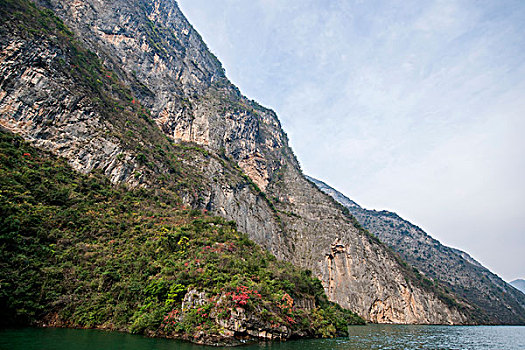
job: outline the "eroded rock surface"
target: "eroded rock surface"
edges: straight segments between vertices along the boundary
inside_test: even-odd
[[[245,98],[226,78],[219,62],[208,50],[198,34],[185,19],[174,0],[120,0],[114,1],[38,0],[38,4],[51,8],[74,32],[81,44],[93,51],[113,75],[107,78],[120,81],[130,88],[134,96],[133,102],[146,107],[161,131],[175,142],[194,142],[214,154],[184,161],[199,172],[202,185],[195,187],[195,193],[183,194],[187,203],[237,221],[239,229],[280,258],[309,269],[321,279],[330,298],[373,322],[460,324],[469,321],[454,307],[448,306],[432,291],[418,284],[390,251],[359,229],[334,201],[305,179],[275,113]],[[13,33],[3,32],[1,43],[0,120],[3,125],[41,146],[66,158],[77,169],[83,172],[100,169],[110,176],[114,182],[125,182],[133,186],[156,186],[147,175],[167,171],[161,161],[154,167],[141,163],[137,150],[112,135],[126,132],[125,127],[94,108],[84,92],[72,83],[67,71],[60,66],[61,59],[67,61],[68,55],[49,42],[30,42]],[[235,176],[235,166],[224,164],[231,159],[247,176],[245,183]],[[144,143],[143,149],[155,148],[155,144]],[[156,142],[153,137],[147,142]]]
[[[309,178],[321,189],[345,206],[354,215],[361,225],[377,236],[395,250],[407,261],[419,269],[423,275],[437,281],[448,290],[459,300],[470,305],[473,312],[471,317],[480,323],[511,324],[525,324],[525,295],[515,290],[499,277],[491,272],[463,251],[445,246],[418,227],[403,219],[394,213],[386,211],[366,210],[337,191],[319,180]],[[405,310],[411,314],[420,314],[422,311],[412,306]],[[383,301],[379,304],[384,311]],[[424,305],[423,301],[415,305]],[[412,301],[406,305],[413,305]],[[407,301],[412,298],[403,298]]]

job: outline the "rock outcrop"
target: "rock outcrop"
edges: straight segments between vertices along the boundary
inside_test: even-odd
[[[179,186],[165,179],[168,174],[179,173],[186,182],[190,172],[194,172],[191,186],[180,190],[186,203],[236,221],[239,229],[280,258],[309,269],[321,279],[330,299],[375,323],[459,324],[471,322],[463,311],[431,287],[424,285],[394,253],[359,227],[341,207],[304,177],[275,113],[242,96],[236,87],[227,80],[220,64],[182,14],[174,0],[120,0],[114,1],[38,0],[37,4],[52,11],[64,21],[74,34],[66,28],[63,35],[74,36],[78,46],[89,49],[88,53],[104,65],[101,74],[89,79],[93,86],[82,85],[76,77],[78,69],[75,48],[64,45],[59,34],[45,39],[24,35],[6,21],[2,24],[0,47],[0,123],[40,146],[66,158],[77,170],[84,172],[100,169],[115,182],[124,182],[132,186]],[[170,156],[159,151],[167,140],[165,136],[172,142],[189,142],[203,149],[202,156],[177,160],[184,171],[172,168]],[[121,102],[100,104],[92,95],[101,91],[117,98]],[[132,117],[138,113],[144,120]],[[91,73],[87,67],[82,73]]]
[[[479,323],[510,324],[525,324],[525,295],[517,291],[466,253],[460,250],[445,246],[418,227],[403,219],[393,212],[368,210],[359,206],[353,201],[321,181],[307,177],[322,190],[344,205],[360,224],[402,256],[408,262],[419,269],[423,275],[441,285],[454,294],[456,299],[470,305],[471,317]]]
[[[228,313],[220,311],[227,308],[228,304],[226,295],[223,294],[216,302],[215,306],[209,311],[210,316],[221,329],[221,336],[217,336],[212,340],[208,339],[208,335],[204,332],[198,333],[192,341],[209,345],[240,345],[244,341],[256,339],[265,340],[285,340],[293,336],[301,336],[298,334],[294,334],[291,328],[284,325],[277,325],[272,321],[262,319],[260,310],[248,310],[243,307],[230,308]],[[182,305],[183,313],[179,316],[181,322],[186,317],[189,311],[195,310],[202,306],[207,304],[209,299],[205,293],[193,289],[186,294]]]

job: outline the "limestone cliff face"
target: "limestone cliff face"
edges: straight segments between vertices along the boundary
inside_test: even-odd
[[[326,256],[321,264],[324,274],[323,279],[328,281],[327,291],[329,296],[334,298],[344,290],[345,300],[341,301],[348,307],[358,305],[362,309],[368,309],[369,317],[372,322],[383,323],[420,323],[423,316],[427,323],[436,323],[453,324],[463,317],[459,312],[450,313],[437,298],[429,298],[428,294],[416,288],[410,283],[402,278],[402,274],[389,257],[379,250],[374,250],[369,247],[363,251],[356,251],[358,246],[347,246],[336,240],[331,247],[332,253]],[[394,276],[393,280],[376,272],[381,268],[386,270]],[[371,268],[366,265],[376,265]],[[363,254],[367,259],[362,258]]]
[[[448,290],[450,290],[458,300],[470,305],[469,310],[472,318],[481,323],[510,324],[525,324],[525,296],[514,289],[505,282],[463,251],[445,246],[418,227],[401,218],[395,213],[384,211],[366,210],[334,189],[319,180],[309,178],[322,190],[347,207],[348,209],[364,227],[394,249],[408,262],[419,269],[424,275],[437,281]]]
[[[277,181],[270,190],[281,193],[278,206],[282,212],[288,214],[281,216],[289,239],[293,243],[290,248],[294,255],[294,262],[313,270],[323,282],[327,296],[344,307],[354,310],[371,322],[383,323],[455,324],[468,322],[467,318],[455,308],[447,306],[432,290],[423,288],[411,270],[404,267],[392,252],[376,239],[354,225],[352,220],[341,212],[340,207],[324,195],[300,173],[289,174],[297,170],[290,169],[281,177],[288,180]]]
[[[125,181],[136,184],[136,180],[130,176],[137,167],[135,156],[125,151],[117,138],[112,136],[114,126],[105,119],[87,96],[87,91],[71,91],[78,86],[71,83],[72,77],[58,67],[58,61],[65,56],[64,52],[58,47],[46,42],[25,40],[3,31],[1,39],[0,64],[1,87],[0,94],[0,124],[13,131],[22,134],[37,145],[45,148],[70,160],[71,165],[77,170],[86,173],[100,167],[115,182]],[[120,160],[116,159],[120,153]]]
[[[116,71],[121,79],[130,85],[138,100],[150,109],[157,123],[165,133],[177,140],[193,142],[218,150],[223,149],[236,160],[243,170],[263,189],[267,186],[271,166],[263,155],[261,147],[268,145],[274,148],[282,148],[286,144],[275,114],[242,97],[239,92],[226,78],[220,62],[210,53],[198,34],[185,19],[174,1],[158,0],[149,1],[137,0],[115,1],[69,1],[47,0],[40,1],[43,6],[48,5],[75,30],[84,43],[101,57],[107,66]],[[265,136],[263,128],[274,133]]]
[[[154,149],[165,141],[160,132],[177,142],[193,142],[206,148],[209,154],[184,159],[181,164],[187,172],[194,171],[201,184],[194,187],[195,193],[183,192],[186,202],[236,221],[240,229],[280,258],[310,269],[321,278],[330,299],[374,322],[457,324],[470,321],[457,308],[448,305],[431,289],[424,287],[390,250],[356,226],[334,201],[304,178],[275,113],[247,99],[226,79],[223,69],[179,10],[175,1],[163,0],[84,0],[38,0],[38,4],[52,9],[73,31],[80,44],[94,52],[111,74],[107,93],[114,94],[113,86],[121,83],[132,91],[134,102],[148,109],[158,128],[130,118],[125,122],[99,108],[87,97],[90,92],[75,84],[63,63],[71,59],[69,51],[51,41],[32,42],[3,26],[0,53],[0,120],[3,125],[42,146],[66,158],[76,169],[85,172],[100,168],[116,182],[126,182],[133,186],[156,186],[152,175],[170,171],[160,156],[150,163],[141,161],[141,150]],[[131,130],[136,134],[146,129],[148,138],[123,137]],[[243,181],[235,164],[249,177]]]
[[[8,26],[3,26],[0,39],[0,125],[23,135],[35,144],[67,159],[72,167],[84,174],[99,168],[115,182],[125,182],[133,186],[151,186],[152,172],[163,173],[169,170],[162,163],[155,169],[138,161],[138,149],[153,149],[159,145],[157,140],[162,133],[161,129],[146,124],[138,125],[127,110],[120,112],[122,121],[116,119],[96,103],[100,98],[89,87],[79,83],[72,71],[77,69],[69,48],[59,44],[56,40],[45,40],[24,37]],[[279,231],[281,227],[275,222],[274,214],[264,199],[252,190],[250,185],[238,177],[235,170],[229,169],[215,157],[201,157],[186,161],[185,166],[199,172],[202,193],[186,193],[184,197],[188,204],[205,208],[235,221],[243,231],[254,233],[252,238],[258,242],[265,242],[278,257],[284,258],[275,247],[281,246]],[[108,95],[115,84],[114,71],[102,74],[100,85],[108,86]],[[156,96],[134,77],[127,81],[131,89],[136,88],[148,96]],[[82,1],[66,8],[70,10],[92,8]],[[148,139],[136,137],[138,128],[147,128],[145,135],[152,136]],[[177,94],[166,94],[175,99],[183,100],[181,90],[176,90]],[[131,140],[133,147],[121,135],[133,132]],[[163,80],[162,76],[151,85],[156,86]],[[66,3],[56,2],[60,7]],[[122,67],[115,62],[114,67]],[[137,96],[137,103],[142,103]]]

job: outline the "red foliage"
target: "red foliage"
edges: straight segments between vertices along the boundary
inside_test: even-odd
[[[229,296],[231,295],[233,301],[238,305],[246,305],[249,300],[255,298],[261,298],[261,295],[256,290],[252,290],[245,286],[240,286],[236,288],[236,292],[230,292],[225,295]]]
[[[289,312],[292,310],[294,302],[293,298],[287,293],[285,293],[281,299],[282,303],[277,305],[284,311]]]
[[[174,325],[179,321],[180,311],[176,309],[172,309],[164,318],[163,322],[161,325],[162,327],[166,327],[170,325]]]

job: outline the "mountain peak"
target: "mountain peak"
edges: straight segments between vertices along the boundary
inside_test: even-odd
[[[312,182],[320,189],[331,196],[337,201],[346,207],[361,208],[358,204],[341,193],[337,191],[322,181],[309,176],[305,175],[306,179]]]
[[[519,290],[523,293],[525,294],[525,279],[515,279],[517,280],[513,280],[510,284]]]

